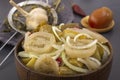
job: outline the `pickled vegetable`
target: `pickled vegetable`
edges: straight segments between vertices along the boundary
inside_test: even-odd
[[[36,61],[36,58],[33,57],[26,65],[28,67],[32,69],[34,69],[34,65]]]
[[[107,60],[109,58],[110,52],[109,47],[105,44],[109,41],[102,36],[86,29],[72,28],[65,27],[65,25],[66,24],[62,24],[58,26],[52,26],[48,25],[40,26],[40,31],[38,32],[31,33],[29,32],[25,34],[25,39],[23,45],[24,51],[19,52],[17,56],[22,57],[24,65],[25,63],[26,65],[26,66],[33,69],[39,73],[53,74],[66,75],[82,74],[90,72],[90,71],[99,69]],[[64,30],[60,30],[64,27]],[[26,59],[32,59],[29,61]],[[25,58],[26,60],[24,60]]]

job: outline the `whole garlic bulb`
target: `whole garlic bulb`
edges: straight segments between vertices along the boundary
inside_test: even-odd
[[[10,4],[17,8],[18,11],[26,18],[26,22],[27,30],[33,30],[37,29],[38,26],[43,23],[47,23],[48,22],[48,18],[47,13],[45,9],[38,7],[40,8],[35,8],[30,11],[29,13],[24,10],[19,6],[12,0],[8,1],[10,2]]]

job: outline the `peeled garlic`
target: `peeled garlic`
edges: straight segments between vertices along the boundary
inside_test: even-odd
[[[47,23],[48,19],[47,12],[46,13],[45,9],[38,7],[40,8],[35,8],[30,11],[29,13],[24,10],[19,6],[12,0],[8,1],[10,2],[10,4],[17,8],[17,9],[26,19],[27,30],[33,30],[37,29],[37,28],[40,24]]]

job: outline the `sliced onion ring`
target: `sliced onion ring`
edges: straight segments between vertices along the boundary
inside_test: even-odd
[[[90,57],[86,59],[78,58],[77,57],[77,61],[79,61],[87,66],[89,70],[91,70],[95,68],[99,68],[97,67],[101,66],[101,62],[98,60],[92,57]],[[89,61],[88,62],[88,60],[89,60]],[[92,62],[91,63],[91,61],[92,61]],[[94,64],[93,65],[93,63],[94,63]]]
[[[91,68],[87,62],[83,59],[81,58],[77,58],[77,62],[78,61],[84,64],[88,67],[89,70],[91,70]]]
[[[61,29],[62,26],[66,24],[62,23],[59,25],[59,29]]]
[[[52,46],[52,45],[56,43],[56,41],[54,35],[50,33],[44,32],[36,32],[27,37],[23,45],[25,51],[28,52],[32,52],[37,55],[41,55],[40,54],[49,52],[53,49]]]
[[[63,41],[59,36],[56,31],[61,32],[63,32],[55,26],[52,26],[52,30],[56,37],[61,41]]]
[[[64,46],[61,46],[55,53],[54,51],[55,55],[56,56],[51,57],[55,60],[60,56],[64,49]]]
[[[101,46],[108,54],[109,55],[110,55],[110,51],[107,47],[103,45],[99,42],[96,43]]]
[[[94,60],[89,57],[90,58],[85,58],[85,60],[92,70],[97,69],[102,65],[100,65],[95,61],[95,58]]]
[[[22,51],[18,53],[18,56],[25,58],[29,57],[30,58],[34,57],[36,58],[40,57],[39,56],[28,53],[24,51]]]
[[[76,41],[79,37],[84,35],[85,36],[88,38],[92,38],[91,39],[93,38],[89,35],[85,33],[79,33],[81,34],[77,34],[74,38],[74,42],[76,42]]]
[[[90,48],[84,49],[76,49],[70,48],[66,43],[65,48],[65,52],[67,55],[68,56],[71,58],[87,58],[91,56],[95,53],[97,47],[98,46],[94,45]]]
[[[87,73],[89,71],[86,69],[84,69],[73,65],[68,62],[66,58],[64,51],[62,54],[62,59],[66,66],[73,70],[77,72]]]
[[[104,43],[105,43],[109,41],[104,37],[103,36],[89,30],[90,29],[83,28],[81,31],[81,32],[86,33],[92,36],[93,38],[98,39],[99,42]]]
[[[82,46],[75,46],[71,45],[70,40],[70,36],[67,36],[66,40],[66,44],[67,43],[69,47],[76,49],[84,49],[89,48],[96,44],[97,43],[97,39],[94,40],[90,43],[86,45]]]
[[[91,57],[88,58],[98,64],[98,66],[101,66],[101,62],[95,58]]]

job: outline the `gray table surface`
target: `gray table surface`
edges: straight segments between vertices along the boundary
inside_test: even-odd
[[[113,29],[109,32],[102,34],[104,36],[111,42],[113,49],[114,57],[113,64],[111,72],[109,79],[110,80],[120,80],[120,68],[119,70],[120,66],[120,0],[72,0],[76,3],[89,15],[93,10],[100,7],[105,6],[109,7],[113,12],[114,14],[115,25]],[[17,74],[14,61],[14,55],[12,54],[6,62],[1,68],[0,66],[0,80],[18,80]],[[7,14],[12,6],[11,7],[9,3],[7,2],[10,0],[0,0],[0,21],[2,21],[5,17],[6,19]],[[12,47],[13,46],[6,46],[6,47],[2,52],[2,54],[0,51],[0,56],[5,56],[9,51]],[[79,23],[79,22],[81,19],[81,17],[80,17],[76,15],[75,14],[75,19],[74,21]],[[22,0],[14,0],[17,2],[24,1]]]

